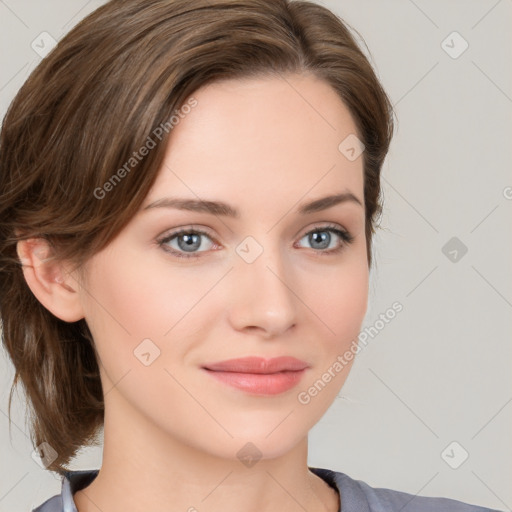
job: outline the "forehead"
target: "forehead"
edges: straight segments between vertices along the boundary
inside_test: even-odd
[[[340,144],[346,137],[357,133],[356,125],[348,109],[328,83],[311,75],[284,75],[280,77],[267,77],[215,82],[197,90],[193,95],[197,103],[171,130],[163,166],[148,196],[146,204],[168,194],[192,197],[212,197],[235,203],[241,211],[286,204],[293,204],[301,199],[349,190],[362,200],[363,192],[363,157],[350,161],[339,149]]]

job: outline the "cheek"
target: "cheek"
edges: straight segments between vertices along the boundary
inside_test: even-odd
[[[311,304],[311,308],[317,316],[323,338],[328,342],[326,346],[329,351],[340,350],[358,336],[361,326],[367,310],[369,278],[369,271],[365,260],[358,260],[353,264],[341,265],[338,270],[322,281],[323,286],[318,282],[316,287],[310,287],[311,291],[308,296]]]
[[[114,255],[101,253],[95,257],[91,263],[90,279],[84,292],[85,318],[93,336],[100,359],[109,379],[115,382],[136,364],[141,365],[134,352],[144,339],[155,339],[161,336],[163,327],[159,326],[158,317],[159,311],[157,306],[161,301],[152,286],[150,272],[146,267],[139,265],[120,255],[124,251],[119,251]]]
[[[179,360],[191,342],[189,337],[200,334],[203,324],[208,324],[209,319],[218,317],[215,308],[222,310],[222,304],[212,302],[212,297],[217,297],[216,293],[207,296],[224,271],[218,270],[201,274],[191,269],[171,267],[162,259],[149,263],[141,257],[127,256],[129,251],[118,250],[94,261],[94,271],[84,296],[87,323],[92,333],[101,360],[111,380],[118,379],[129,370],[140,368],[139,353],[150,353],[150,357],[159,356],[151,366],[159,366]]]
[[[317,314],[317,356],[315,369],[298,391],[297,398],[300,410],[309,423],[309,429],[313,426],[335,399],[346,380],[356,357],[358,338],[367,309],[369,274],[366,260],[362,259],[338,269],[329,280],[324,280],[324,289],[318,288],[310,296],[313,311]]]

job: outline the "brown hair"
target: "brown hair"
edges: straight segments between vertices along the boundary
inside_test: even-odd
[[[312,2],[284,0],[112,0],[89,15],[68,33],[30,75],[7,110],[0,137],[0,316],[3,328],[2,339],[16,371],[9,399],[9,417],[14,386],[21,380],[32,408],[31,440],[36,447],[46,441],[58,454],[48,469],[61,472],[81,447],[95,442],[104,417],[103,395],[93,340],[85,320],[66,322],[54,316],[37,300],[26,283],[15,247],[19,239],[44,238],[54,248],[56,259],[74,262],[79,267],[104,247],[121,231],[141,206],[160,169],[169,133],[167,129],[151,151],[127,172],[104,201],[97,193],[129,160],[158,127],[169,126],[169,120],[198,87],[217,80],[309,71],[331,85],[351,112],[365,149],[363,154],[367,257],[371,267],[371,243],[377,218],[381,213],[380,171],[393,133],[392,107],[371,66],[344,23],[328,9]]]

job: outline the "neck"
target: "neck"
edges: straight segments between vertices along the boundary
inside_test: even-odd
[[[339,494],[320,478],[309,471],[307,464],[307,437],[303,439],[290,451],[279,457],[255,460],[219,457],[182,442],[150,423],[141,415],[130,415],[129,420],[110,402],[105,411],[103,462],[98,475],[90,485],[73,496],[79,512],[97,512],[101,511],[118,512],[165,512],[226,512],[233,511],[256,512],[275,512],[285,510],[292,512],[337,512],[339,508]]]

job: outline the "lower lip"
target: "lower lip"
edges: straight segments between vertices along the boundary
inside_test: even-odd
[[[226,384],[252,394],[265,395],[276,395],[282,393],[291,389],[297,385],[303,376],[305,369],[298,371],[289,371],[270,374],[263,374],[243,373],[220,371],[215,371],[204,369],[207,373]]]

